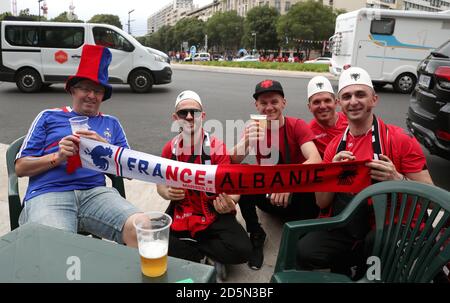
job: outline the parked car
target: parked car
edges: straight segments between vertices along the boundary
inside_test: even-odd
[[[200,53],[196,53],[194,56],[194,61],[210,61],[211,59],[211,57],[209,53],[201,52]],[[191,56],[184,58],[184,61],[192,61],[192,57]]]
[[[329,57],[318,57],[318,58],[310,60],[305,61],[304,63],[313,64],[325,64],[329,65],[331,62],[331,58]]]
[[[213,54],[211,57],[213,61],[224,61],[224,57],[222,55],[218,54]]]
[[[406,124],[411,133],[429,150],[431,154],[435,154],[444,158],[450,160],[450,40],[429,54],[424,60],[419,63],[417,71],[418,77],[418,81],[410,99],[410,104],[407,116]]]
[[[232,61],[243,62],[258,62],[259,60],[259,56],[251,55],[247,55],[242,57],[241,57],[234,60]]]

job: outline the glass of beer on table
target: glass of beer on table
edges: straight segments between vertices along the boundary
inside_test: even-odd
[[[167,270],[167,258],[169,239],[170,228],[172,221],[170,216],[161,212],[154,211],[150,212],[147,212],[142,216],[136,218],[133,223],[137,234],[138,246],[141,262],[141,270],[144,275],[150,277],[158,277],[164,274]]]

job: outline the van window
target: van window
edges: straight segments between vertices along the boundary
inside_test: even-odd
[[[16,26],[8,25],[5,29],[5,35],[6,41],[10,44],[14,46],[27,46],[38,47],[38,27],[30,26]]]
[[[395,25],[395,19],[389,18],[383,18],[379,20],[372,20],[371,24],[371,28],[370,30],[371,34],[390,35],[392,35],[394,31]]]
[[[134,50],[134,46],[124,37],[112,29],[100,27],[94,27],[93,30],[95,44],[114,49],[121,50],[128,52],[132,52]]]
[[[45,26],[41,27],[40,42],[40,47],[59,48],[78,48],[84,44],[84,27],[49,27]]]

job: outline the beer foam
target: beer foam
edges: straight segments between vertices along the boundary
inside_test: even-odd
[[[168,245],[167,241],[159,240],[157,241],[153,241],[149,242],[139,243],[139,252],[141,256],[150,259],[154,259],[162,257],[167,254],[168,250]]]

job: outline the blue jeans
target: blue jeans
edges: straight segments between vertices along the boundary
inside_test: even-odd
[[[136,207],[122,197],[115,188],[101,186],[86,190],[78,190],[62,192],[55,192],[43,194],[35,197],[25,202],[25,206],[20,215],[19,220],[20,225],[32,222],[56,228],[75,233],[80,232],[87,232],[97,236],[123,244],[122,233],[125,222],[133,214],[140,212]]]

